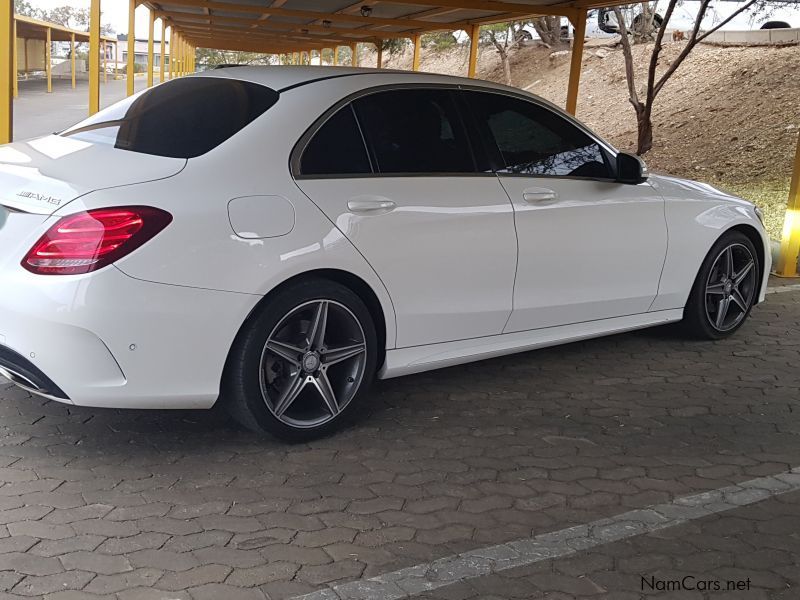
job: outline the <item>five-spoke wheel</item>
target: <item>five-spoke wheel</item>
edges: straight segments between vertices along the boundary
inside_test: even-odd
[[[376,368],[377,340],[372,318],[363,301],[351,289],[328,280],[310,279],[286,286],[270,297],[240,332],[226,367],[225,390],[227,408],[239,422],[251,429],[266,430],[284,439],[295,441],[306,440],[326,434],[356,412],[356,406],[373,380]]]
[[[738,326],[750,310],[757,285],[755,277],[757,272],[756,258],[748,247],[740,243],[731,243],[720,252],[714,262],[706,284],[706,316],[717,331],[725,332]]]
[[[277,419],[293,427],[306,428],[319,426],[336,417],[353,398],[363,378],[367,352],[364,332],[356,316],[342,303],[324,299],[303,303],[283,317],[270,334],[262,353],[260,375],[261,394],[268,408]]]
[[[741,232],[733,231],[725,234],[714,245],[701,266],[684,312],[684,326],[688,333],[694,337],[709,339],[718,339],[730,335],[742,325],[756,300],[761,276],[761,271],[756,250],[750,239]]]

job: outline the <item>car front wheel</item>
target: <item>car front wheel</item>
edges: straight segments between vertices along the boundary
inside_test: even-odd
[[[230,357],[226,372],[226,403],[233,417],[248,428],[268,432],[288,441],[304,441],[330,433],[354,416],[373,379],[376,368],[377,337],[369,311],[359,297],[348,288],[327,280],[312,280],[289,285],[267,301],[241,332]]]
[[[740,232],[733,231],[723,235],[715,244],[705,259],[698,274],[684,313],[684,327],[691,336],[706,339],[719,339],[731,335],[743,324],[756,300],[760,276],[760,269],[755,248],[749,238]]]

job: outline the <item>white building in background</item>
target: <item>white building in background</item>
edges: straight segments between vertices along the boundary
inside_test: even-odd
[[[142,65],[146,67],[148,63],[148,39],[135,39],[134,59],[134,63]],[[128,38],[127,34],[117,34],[118,41],[116,45],[119,52],[119,64],[127,64],[128,60]],[[154,68],[160,68],[161,62],[161,40],[154,40]],[[115,50],[114,45],[107,46],[107,58],[110,62],[114,62],[114,54]],[[165,39],[165,61],[169,61],[169,42]]]

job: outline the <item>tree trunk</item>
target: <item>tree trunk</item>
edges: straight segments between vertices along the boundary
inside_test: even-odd
[[[649,111],[646,110],[642,111],[637,111],[637,128],[638,132],[637,141],[637,149],[636,154],[642,156],[652,148],[653,138],[653,126]]]
[[[513,86],[511,71],[510,60],[508,52],[504,48],[500,53],[502,62],[505,80],[506,85]]]
[[[561,17],[538,17],[532,21],[532,25],[542,41],[549,46],[553,46],[561,44]]]

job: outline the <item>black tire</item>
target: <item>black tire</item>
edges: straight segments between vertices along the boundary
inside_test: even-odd
[[[360,298],[349,288],[325,279],[308,279],[291,284],[277,292],[248,319],[236,339],[227,362],[223,382],[222,400],[231,416],[241,425],[256,432],[267,432],[285,441],[300,442],[326,436],[349,423],[357,415],[374,379],[378,352],[376,331],[368,309]],[[309,336],[323,304],[325,313],[325,324],[330,327],[330,336],[338,340],[328,349],[323,336],[320,349],[306,348],[296,361],[289,362],[284,356],[290,354],[285,348],[298,349]],[[334,357],[336,350],[356,349],[363,333],[364,357],[358,355],[327,364],[324,356]],[[322,390],[323,386],[332,391],[335,400],[348,399],[339,413],[334,413]],[[290,390],[299,387],[301,391],[293,396],[297,398],[279,415],[282,400],[291,396]],[[348,347],[340,341],[352,337],[352,344]],[[280,351],[276,353],[266,346],[268,341]],[[340,398],[336,391],[343,391]]]
[[[723,235],[712,247],[703,262],[694,283],[684,310],[684,317],[681,325],[685,334],[696,339],[718,340],[729,336],[736,332],[746,320],[757,300],[761,274],[757,251],[747,236],[737,231],[730,231]],[[738,286],[725,272],[725,266],[717,260],[726,261],[727,254],[723,256],[728,248],[732,249],[732,260],[735,267],[730,271],[738,277],[743,273],[748,260],[752,260],[752,265]],[[721,313],[721,301],[725,298],[729,299],[720,325],[717,320]],[[746,309],[740,308],[743,303]],[[713,293],[708,292],[713,288]]]

